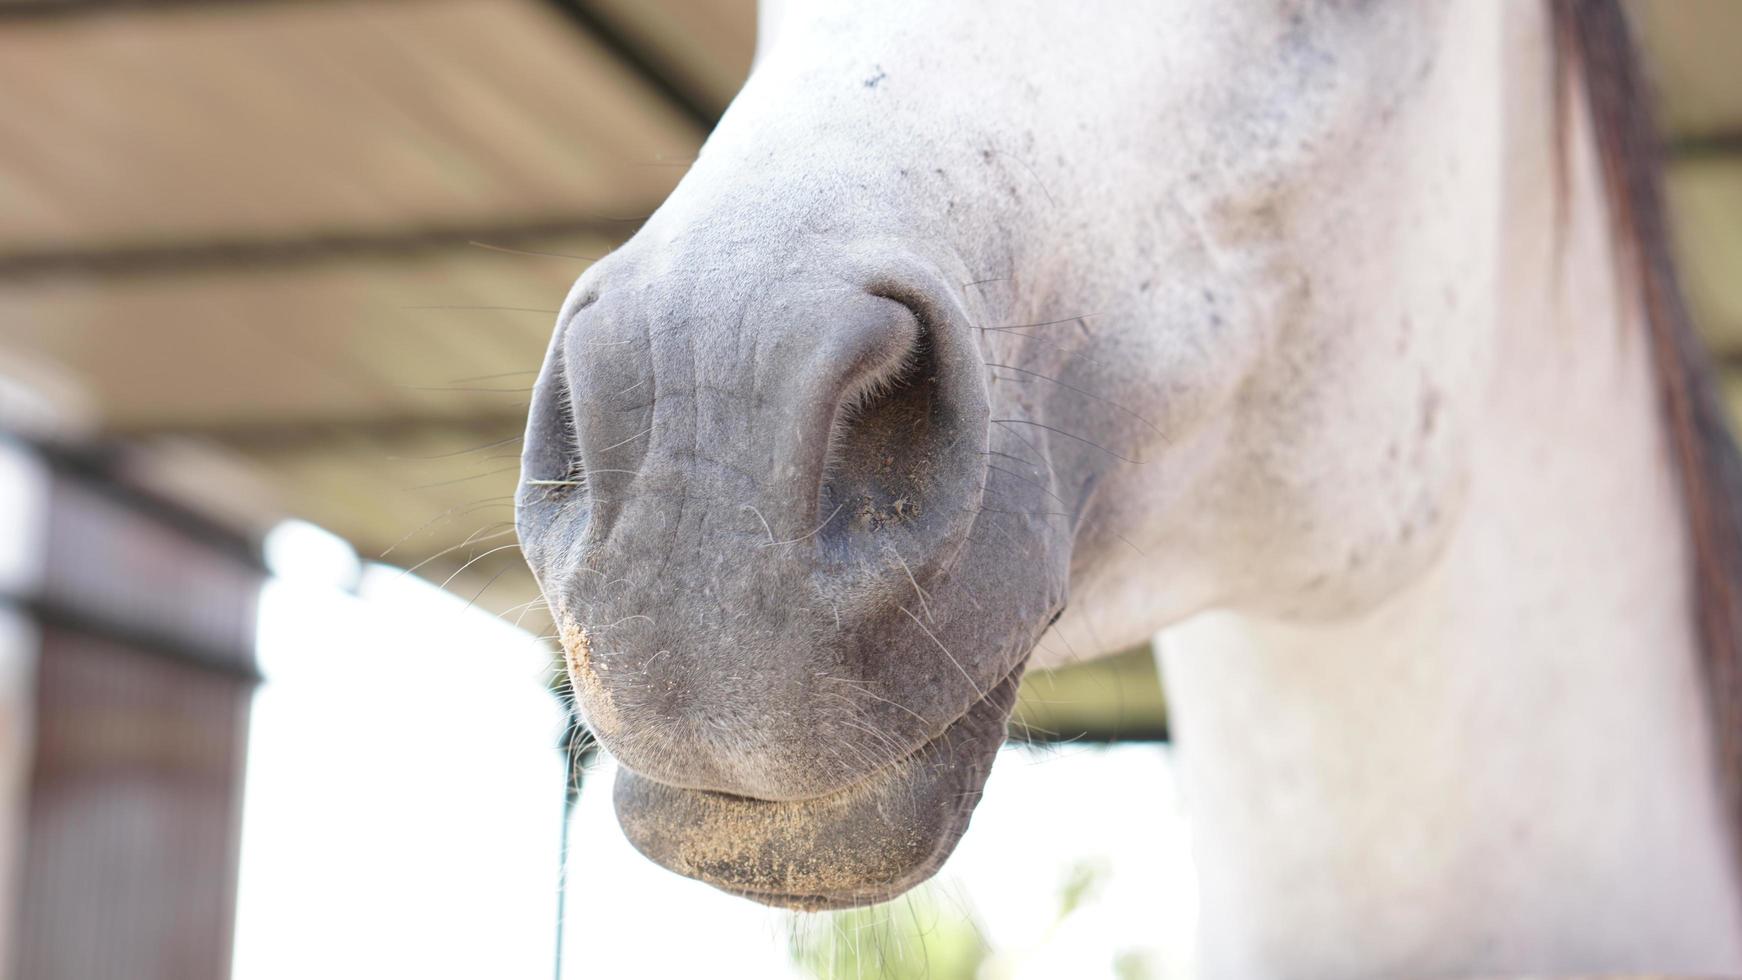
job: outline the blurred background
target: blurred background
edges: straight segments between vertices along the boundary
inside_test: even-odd
[[[1147,649],[1030,678],[1013,736],[962,848],[933,885],[888,906],[834,917],[777,914],[682,880],[633,855],[610,816],[610,761],[575,753],[537,592],[513,544],[511,496],[527,394],[563,295],[588,262],[626,239],[674,185],[750,68],[753,0],[0,0],[0,970],[26,980],[366,977],[1191,977],[1194,915],[1188,833],[1170,777],[1162,697]],[[1660,0],[1634,4],[1662,99],[1674,213],[1688,288],[1734,390],[1741,390],[1742,242],[1742,2]],[[1093,646],[1094,624],[1067,615],[1060,642]]]

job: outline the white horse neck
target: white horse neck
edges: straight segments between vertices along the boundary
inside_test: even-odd
[[[1742,973],[1742,903],[1720,798],[1697,653],[1684,512],[1660,417],[1640,303],[1620,279],[1587,118],[1574,110],[1566,137],[1565,181],[1557,171],[1551,110],[1530,97],[1545,65],[1507,66],[1517,118],[1508,120],[1497,366],[1459,529],[1436,566],[1378,608],[1346,621],[1301,624],[1217,611],[1163,634],[1162,657],[1201,879],[1204,966],[1215,976],[1439,976],[1641,970]],[[1547,45],[1535,43],[1527,57],[1546,60]]]

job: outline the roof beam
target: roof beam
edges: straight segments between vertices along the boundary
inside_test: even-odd
[[[316,265],[365,258],[408,258],[475,245],[514,246],[568,236],[594,236],[620,242],[630,236],[653,209],[650,205],[634,217],[575,216],[524,219],[475,224],[443,225],[375,231],[355,230],[318,231],[300,235],[220,238],[179,242],[148,242],[135,244],[47,246],[0,250],[0,282],[82,275],[121,276],[128,277]]]
[[[494,408],[466,414],[411,414],[321,418],[161,422],[108,430],[106,436],[133,441],[162,437],[188,437],[210,441],[241,452],[283,454],[331,451],[337,443],[402,443],[449,436],[508,441],[518,437],[526,426],[527,406],[522,404],[509,408]]]
[[[549,5],[597,43],[606,49],[640,80],[656,91],[704,133],[710,132],[719,120],[719,115],[700,94],[686,89],[674,80],[673,74],[660,64],[657,56],[637,45],[606,18],[599,15],[586,0],[545,0]]]
[[[62,19],[120,11],[150,13],[189,7],[230,7],[239,9],[258,3],[288,3],[296,0],[0,0],[0,20]]]
[[[1742,157],[1742,131],[1720,131],[1669,137],[1666,143],[1666,154],[1672,162]]]

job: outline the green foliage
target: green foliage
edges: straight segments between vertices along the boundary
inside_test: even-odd
[[[928,885],[897,901],[873,907],[805,917],[795,920],[789,946],[794,963],[818,980],[996,980],[1009,974],[1022,957],[1018,949],[996,954],[988,948],[972,910],[958,901],[941,901],[936,886]],[[1035,938],[1045,942],[1074,911],[1095,900],[1112,870],[1105,859],[1087,859],[1073,865],[1060,883],[1053,925]],[[1120,980],[1146,980],[1158,973],[1141,951],[1123,951],[1117,957],[1114,968]]]
[[[1061,922],[1086,901],[1095,897],[1098,889],[1111,872],[1105,860],[1082,860],[1073,865],[1061,886],[1059,897],[1060,907],[1055,922]]]
[[[819,980],[975,980],[988,953],[972,912],[940,900],[935,889],[929,885],[892,902],[876,906],[805,917],[795,921],[789,945],[794,963]]]
[[[1114,960],[1114,972],[1118,980],[1152,980],[1162,975],[1162,969],[1154,963],[1152,954],[1142,950],[1129,949],[1118,952]]]

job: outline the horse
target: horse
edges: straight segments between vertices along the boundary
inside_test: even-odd
[[[1643,75],[1618,0],[1287,0],[962,4],[764,0],[752,75],[672,195],[623,246],[582,274],[563,303],[529,411],[516,513],[522,549],[554,614],[578,711],[619,763],[614,806],[628,839],[657,864],[751,900],[808,911],[885,901],[931,876],[966,829],[1026,668],[1056,665],[1060,616],[1082,617],[1107,652],[1156,636],[1201,883],[1201,959],[1213,977],[1333,977],[1651,970],[1742,974],[1738,785],[1742,775],[1742,464],[1674,279]]]

